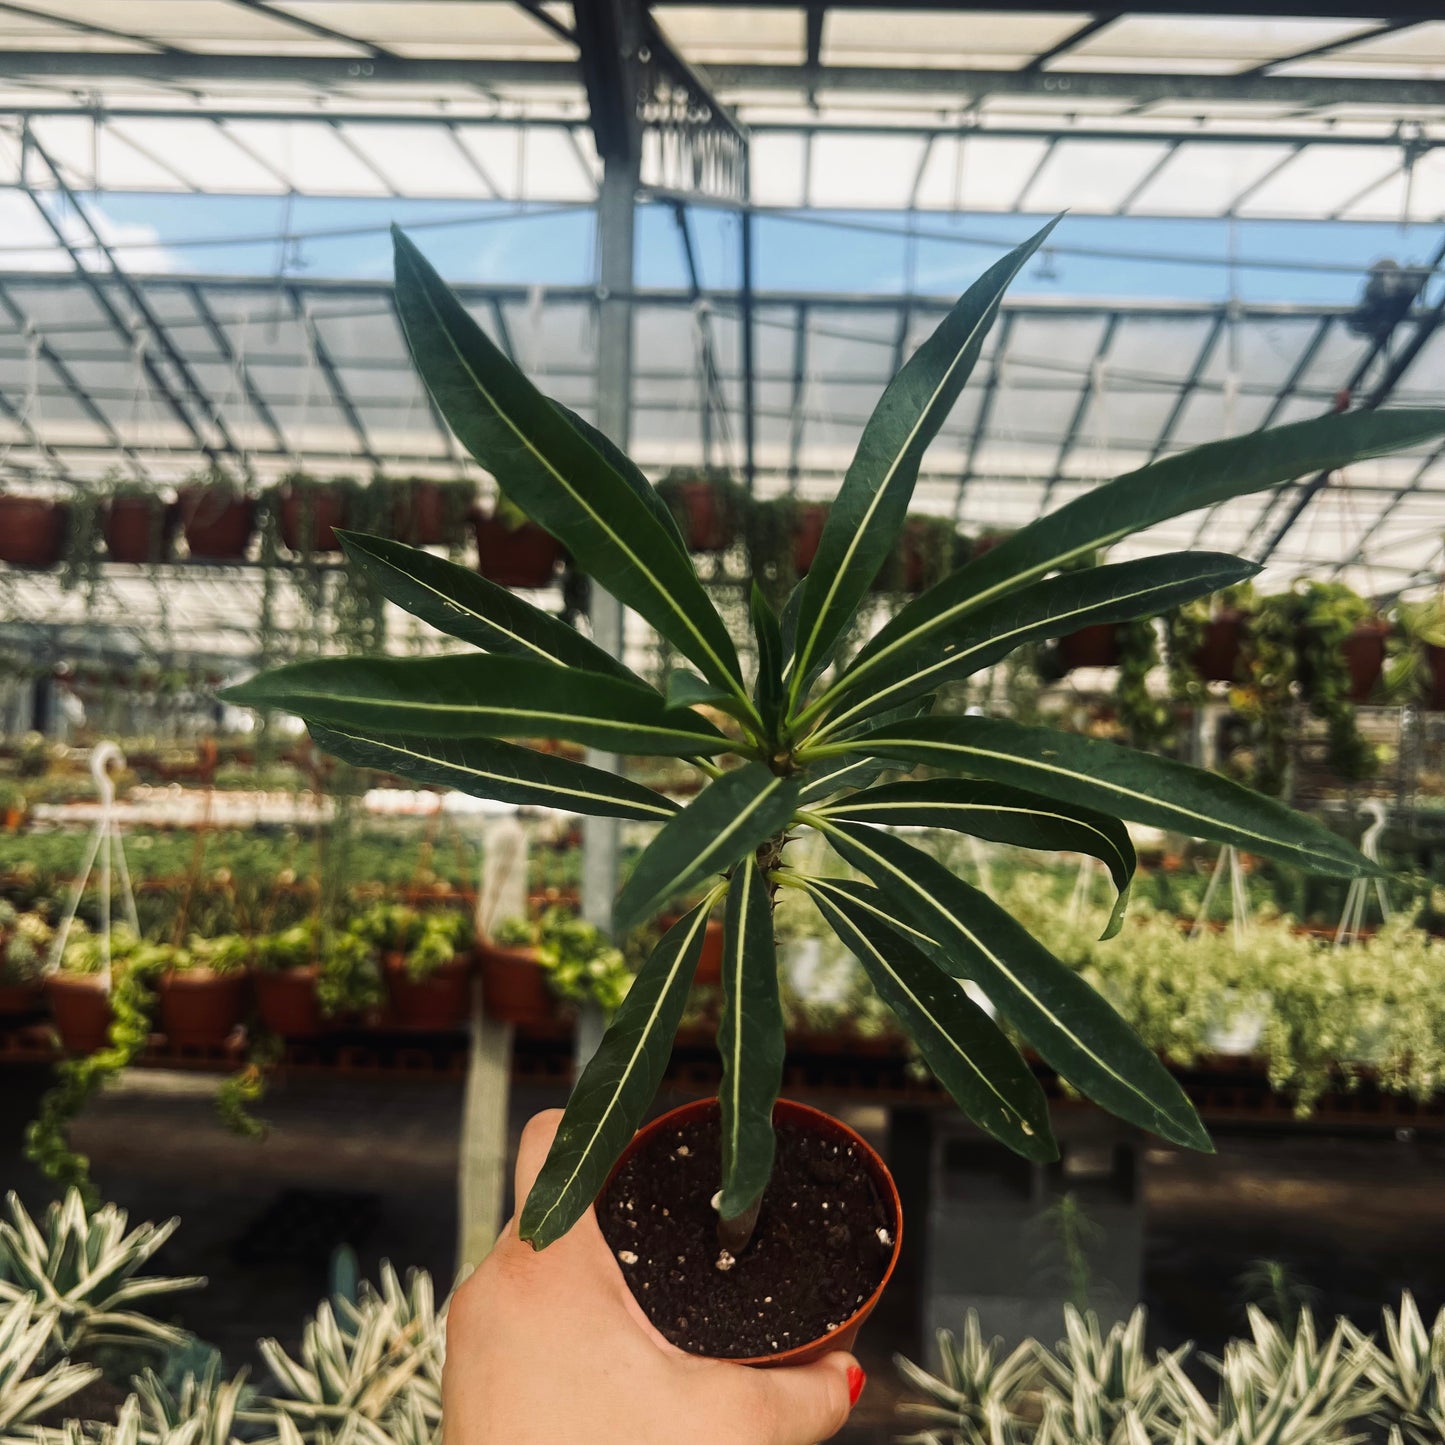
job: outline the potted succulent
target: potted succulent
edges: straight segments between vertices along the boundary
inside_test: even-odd
[[[64,550],[70,510],[66,503],[43,497],[5,493],[0,495],[0,562],[35,570],[47,570],[59,564]]]
[[[358,488],[354,478],[338,477],[321,480],[299,469],[284,475],[274,494],[274,499],[281,540],[292,553],[304,557],[341,550],[335,529],[345,527]]]
[[[471,925],[466,915],[456,910],[419,910],[406,905],[378,902],[354,919],[348,929],[381,956],[384,985],[395,1021],[404,1027],[437,1030],[463,1025],[470,1015],[472,966]]]
[[[726,551],[737,540],[747,508],[748,493],[723,469],[708,468],[700,472],[695,469],[675,469],[657,483],[657,491],[671,513],[688,551],[698,553]]]
[[[256,526],[256,501],[237,480],[219,466],[212,466],[189,477],[179,490],[177,507],[189,555],[194,559],[210,561],[239,561],[244,559]]]
[[[530,589],[550,586],[564,557],[564,548],[550,533],[530,520],[525,513],[504,495],[499,494],[491,512],[476,511],[473,516],[478,552],[478,569],[483,577],[501,587]]]
[[[21,913],[10,903],[0,899],[0,1019],[28,1015],[38,1009],[43,997],[42,983],[45,959],[52,937],[52,931],[42,915],[31,912]]]
[[[101,528],[109,559],[113,562],[129,564],[154,564],[168,559],[180,518],[177,504],[165,500],[152,486],[142,483],[117,481],[109,487],[103,506]]]
[[[438,546],[453,550],[461,546],[467,535],[469,521],[475,505],[475,486],[470,479],[460,477],[443,479],[412,477],[372,485],[384,485],[391,496],[391,525],[395,539],[420,547]]]
[[[489,339],[412,244],[397,232],[397,302],[415,363],[457,437],[532,518],[565,544],[586,574],[646,620],[698,670],[688,701],[708,700],[732,719],[727,732],[654,689],[557,619],[478,590],[467,572],[385,539],[348,536],[348,552],[402,608],[486,650],[437,658],[330,658],[293,663],[228,691],[230,701],[299,713],[319,746],[353,762],[504,799],[662,824],[615,901],[614,928],[625,935],[677,894],[703,888],[703,900],[659,940],[577,1083],[554,1145],[519,1215],[520,1237],[543,1249],[586,1214],[646,1115],[664,1071],[714,907],[724,909],[723,1078],[707,1171],[688,1172],[688,1199],[632,1196],[636,1209],[675,1208],[696,1227],[685,1248],[673,1232],[652,1235],[652,1248],[686,1256],[692,1314],[723,1321],[769,1295],[793,1322],[769,1356],[844,1339],[891,1268],[902,1224],[858,1137],[776,1108],[785,1049],[771,924],[774,897],[784,887],[810,897],[911,1034],[924,1060],[981,1128],[1034,1161],[1056,1158],[1045,1094],[1012,1040],[957,984],[968,976],[1036,1053],[1097,1104],[1184,1147],[1209,1148],[1208,1136],[1175,1079],[1098,993],[984,894],[887,827],[918,824],[1103,855],[1121,892],[1109,928],[1117,932],[1134,859],[1123,819],[1234,843],[1314,870],[1355,878],[1374,866],[1321,824],[1217,775],[1109,743],[990,716],[928,716],[924,700],[1031,640],[1149,615],[1254,574],[1253,564],[1219,554],[1175,553],[1055,575],[1061,566],[1178,514],[1445,433],[1445,410],[1348,412],[1171,455],[1066,503],[909,602],[846,666],[826,671],[903,526],[923,455],[965,383],[1008,284],[1052,227],[992,266],[890,383],[863,433],[786,628],[756,589],[750,611],[760,664],[750,689],[731,638],[648,480],[611,442],[540,394]],[[882,1197],[875,1247],[860,1255],[850,1230],[812,1232],[797,1245],[811,1278],[848,1278],[850,1295],[807,1311],[766,1266],[789,1227],[786,1185],[812,1159],[850,1198],[873,1187]],[[615,753],[697,759],[706,785],[685,808],[625,777],[531,751],[517,742],[542,732]],[[841,881],[791,866],[788,847],[809,829],[867,881]],[[663,1334],[700,1353],[736,1354],[736,1341],[663,1313],[649,1312]],[[654,1123],[636,1144],[630,1162],[694,1149]],[[882,770],[925,764],[948,776],[869,787]]]
[[[242,1020],[246,1002],[247,968],[251,953],[250,941],[237,935],[222,935],[210,938],[192,937],[186,949],[170,945],[151,945],[138,952],[136,961],[155,971],[159,1026],[171,1044],[183,1048],[210,1049],[224,1047]]]

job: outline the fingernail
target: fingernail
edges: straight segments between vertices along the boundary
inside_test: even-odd
[[[866,1375],[863,1369],[856,1364],[849,1367],[847,1373],[847,1379],[850,1398],[850,1408],[855,1405],[860,1397],[866,1383]]]

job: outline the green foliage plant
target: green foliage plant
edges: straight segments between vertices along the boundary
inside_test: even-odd
[[[496,942],[506,947],[534,948],[539,965],[545,970],[548,986],[559,999],[572,1003],[594,1003],[609,1017],[621,1006],[634,979],[623,951],[612,944],[604,932],[565,908],[554,907],[546,909],[535,924],[523,919],[503,919],[495,931]]]
[[[1353,878],[1373,866],[1330,830],[1222,777],[1111,744],[989,716],[928,715],[930,697],[1033,640],[1160,612],[1255,574],[1255,565],[1221,554],[1179,553],[1060,573],[1061,568],[1170,517],[1445,434],[1445,410],[1340,413],[1175,454],[1100,486],[1014,534],[910,601],[843,667],[833,661],[902,529],[924,454],[964,386],[1009,284],[1052,225],[988,269],[886,387],[833,503],[813,568],[778,615],[758,591],[751,602],[757,674],[746,680],[737,647],[694,570],[670,513],[636,466],[600,432],[537,390],[487,337],[410,241],[396,233],[397,302],[415,364],[455,435],[531,517],[565,544],[582,570],[655,629],[696,671],[672,674],[666,696],[576,632],[466,570],[380,538],[348,534],[347,553],[403,609],[481,650],[443,658],[346,657],[297,662],[230,690],[230,701],[300,714],[319,746],[351,762],[517,804],[543,804],[661,825],[615,902],[618,936],[653,917],[666,898],[700,888],[704,898],[660,939],[576,1086],[551,1152],[519,1217],[522,1237],[543,1248],[580,1219],[654,1099],[714,907],[724,910],[724,1006],[721,1018],[722,1224],[745,1218],[770,1178],[784,1047],[771,909],[780,887],[804,891],[851,950],[958,1104],[990,1134],[1035,1161],[1056,1158],[1044,1093],[1012,1040],[956,983],[973,980],[1012,1029],[1081,1092],[1128,1121],[1187,1147],[1209,1148],[1208,1137],[1177,1082],[1102,997],[997,905],[889,827],[926,825],[1104,857],[1121,896],[1108,927],[1117,932],[1135,860],[1123,819],[1230,843],[1313,870]],[[519,744],[540,735],[625,754],[695,759],[705,785],[686,808],[634,781]],[[810,828],[867,882],[814,877],[789,866],[787,847]],[[921,765],[943,776],[870,787],[883,770]],[[700,701],[728,716],[726,731],[694,710]]]
[[[454,961],[471,942],[472,926],[466,915],[458,910],[421,910],[402,904],[377,902],[350,921],[347,930],[383,956],[401,955],[408,975],[415,981],[423,981]]]

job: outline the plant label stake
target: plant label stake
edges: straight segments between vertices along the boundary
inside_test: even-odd
[[[99,814],[90,838],[84,865],[72,888],[62,920],[57,928],[46,972],[58,972],[70,928],[74,920],[87,883],[99,857],[101,876],[100,901],[103,968],[102,975],[107,992],[111,982],[111,926],[112,862],[119,881],[127,922],[137,935],[140,930],[132,887],[119,828],[114,815],[115,787],[109,770],[112,762],[118,771],[125,768],[125,757],[115,742],[103,741],[92,750],[89,761],[90,772],[95,782],[100,802]]]

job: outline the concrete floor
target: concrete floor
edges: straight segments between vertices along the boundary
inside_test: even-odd
[[[167,1273],[208,1275],[209,1289],[176,1299],[173,1318],[220,1347],[233,1365],[255,1362],[254,1340],[268,1334],[295,1345],[303,1319],[327,1289],[327,1263],[337,1243],[350,1243],[371,1275],[381,1259],[428,1268],[441,1285],[451,1274],[457,1228],[455,1181],[461,1088],[439,1083],[307,1078],[276,1087],[262,1110],[273,1129],[259,1146],[226,1135],[212,1116],[209,1081],[182,1074],[134,1074],[92,1107],[76,1132],[105,1194],[140,1218],[182,1217],[181,1228],[159,1262]],[[1148,1228],[1144,1291],[1159,1345],[1192,1339],[1211,1351],[1242,1325],[1244,1294],[1238,1280],[1253,1259],[1278,1259],[1316,1292],[1323,1314],[1346,1313],[1372,1328],[1380,1306],[1410,1286],[1428,1310],[1445,1303],[1445,1253],[1437,1246],[1445,1213],[1445,1145],[1411,1140],[1224,1134],[1214,1158],[1151,1151],[1145,1169]],[[860,1350],[871,1381],[845,1441],[850,1445],[879,1445],[898,1434],[893,1350],[917,1352],[916,1301],[894,1290],[871,1321]],[[13,1152],[18,1130],[43,1079],[15,1070],[0,1076],[0,1183],[38,1204],[46,1193]],[[558,1099],[540,1092],[514,1099],[516,1121]]]

